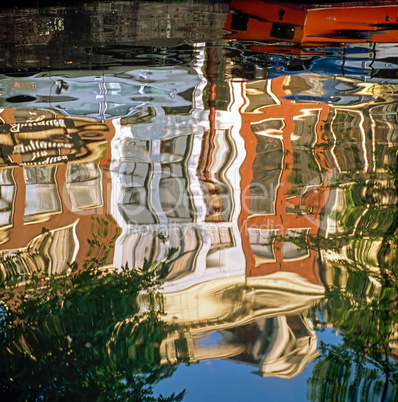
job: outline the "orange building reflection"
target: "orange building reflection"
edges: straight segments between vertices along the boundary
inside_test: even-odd
[[[332,179],[332,169],[321,148],[326,142],[324,127],[329,113],[329,106],[321,103],[296,102],[284,99],[297,86],[307,87],[310,76],[303,75],[299,77],[283,77],[267,81],[259,81],[246,84],[247,102],[241,109],[242,119],[242,127],[241,132],[245,142],[247,157],[241,168],[243,195],[240,225],[245,227],[243,241],[247,264],[246,268],[248,276],[266,275],[280,270],[298,273],[313,283],[320,283],[318,255],[306,238],[316,236],[322,229],[322,214],[329,198],[330,188],[326,183]],[[301,248],[288,238],[301,238],[304,244]],[[258,99],[268,99],[269,104],[258,103]],[[311,156],[305,149],[312,146]],[[308,162],[312,162],[313,170],[308,168]]]
[[[99,123],[92,119],[64,117],[50,110],[30,109],[4,109],[0,115],[3,123],[0,127],[2,148],[1,191],[3,206],[1,213],[1,241],[3,259],[23,250],[26,256],[20,258],[18,271],[13,274],[24,276],[40,270],[31,259],[29,255],[32,250],[45,247],[43,242],[45,238],[51,239],[49,247],[54,250],[44,271],[48,270],[48,274],[58,274],[65,273],[72,262],[82,263],[88,251],[87,238],[90,234],[90,230],[93,214],[105,214],[108,209],[107,203],[111,186],[108,170],[111,157],[109,144],[114,134],[114,128],[111,122]],[[7,268],[4,267],[3,279],[8,277]],[[63,247],[70,251],[61,251]]]

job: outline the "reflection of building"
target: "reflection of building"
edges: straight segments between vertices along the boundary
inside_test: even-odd
[[[344,107],[340,106],[334,107],[329,119],[330,131],[331,154],[335,162],[335,170],[342,184],[336,191],[336,197],[332,210],[333,219],[329,218],[328,229],[325,236],[336,242],[340,236],[348,236],[350,240],[345,242],[339,253],[323,252],[322,257],[327,264],[341,260],[345,260],[374,271],[378,271],[381,264],[395,265],[394,251],[387,234],[396,232],[395,216],[398,210],[396,188],[391,167],[395,165],[396,151],[398,143],[397,131],[396,102],[386,95],[381,103],[365,104]],[[360,87],[359,92],[373,91],[380,92],[380,86],[368,84]],[[396,85],[390,86],[390,90],[396,90]],[[352,182],[353,174],[357,181]]]
[[[107,212],[107,194],[110,189],[110,179],[106,169],[106,161],[110,159],[110,150],[107,144],[114,135],[113,125],[108,123],[98,123],[94,120],[70,118],[55,113],[47,109],[5,109],[0,116],[4,123],[0,127],[0,142],[2,146],[2,161],[0,191],[0,200],[2,207],[0,217],[0,233],[3,279],[11,280],[19,277],[26,278],[32,273],[41,271],[50,274],[65,273],[74,261],[81,263],[87,254],[88,248],[87,239],[90,235],[93,214],[102,214]]]
[[[1,259],[0,269],[1,281],[9,280],[11,284],[13,280],[20,282],[27,279],[32,275],[40,273],[49,276],[63,274],[67,273],[70,264],[75,261],[79,248],[79,242],[77,238],[76,227],[79,221],[78,219],[70,225],[61,227],[53,230],[43,232],[30,240],[26,247],[22,247],[17,249],[8,249],[0,251]]]
[[[56,76],[49,73],[41,73],[26,77],[5,77],[2,82],[7,94],[3,99],[3,103],[14,105],[14,109],[3,109],[1,115],[0,135],[2,172],[1,192],[3,229],[1,233],[2,248],[8,260],[22,265],[19,270],[27,275],[32,272],[26,259],[20,258],[15,262],[16,250],[24,249],[26,256],[35,249],[31,244],[33,237],[39,250],[44,250],[42,242],[52,242],[53,236],[41,236],[42,232],[51,232],[72,227],[73,239],[79,252],[67,253],[67,241],[57,243],[57,253],[51,254],[51,259],[68,254],[68,258],[60,257],[63,263],[58,265],[54,260],[49,264],[60,267],[58,273],[64,273],[73,261],[81,264],[87,254],[89,247],[87,240],[91,237],[92,215],[102,216],[110,212],[111,186],[109,167],[111,160],[111,142],[115,135],[115,126],[111,121],[97,122],[100,118],[124,116],[123,124],[130,124],[128,118],[137,121],[150,121],[152,111],[155,116],[165,115],[165,110],[183,113],[189,112],[192,107],[192,92],[200,80],[194,68],[162,68],[142,69],[129,67],[116,69],[93,76],[92,69],[87,76],[83,72],[62,71]],[[189,143],[184,141],[188,136],[178,135],[173,141],[164,143],[170,154],[185,153]],[[55,110],[40,108],[49,104],[57,105]],[[145,137],[147,133],[144,125],[137,125],[137,129],[145,128],[141,135]],[[163,187],[172,185],[169,178],[164,180]],[[137,112],[136,106],[140,112],[137,116],[129,116]],[[8,275],[8,268],[4,268],[4,276]],[[181,166],[171,165],[177,170]],[[35,108],[25,108],[28,104]],[[147,218],[144,213],[140,219]],[[148,102],[151,106],[145,107]],[[173,119],[170,124],[176,123]]]
[[[318,356],[316,349],[317,345],[317,339],[310,319],[300,315],[292,315],[286,316],[278,315],[278,316],[266,319],[259,320],[246,326],[232,329],[230,336],[233,340],[244,342],[246,346],[246,350],[242,353],[234,358],[234,360],[259,366],[258,374],[264,377],[273,376],[290,379],[301,373],[308,363]]]
[[[382,241],[363,235],[364,227],[387,232],[396,213],[396,190],[383,166],[395,146],[396,112],[394,104],[373,105],[366,109],[362,102],[386,96],[381,85],[362,83],[359,88],[354,79],[335,79],[304,73],[267,80],[218,84],[218,48],[204,50],[198,46],[196,60],[208,62],[193,68],[111,68],[105,73],[91,70],[87,76],[74,72],[42,73],[22,78],[3,77],[2,83],[7,93],[2,106],[32,107],[3,110],[0,137],[2,148],[0,231],[2,250],[1,275],[3,279],[26,277],[39,270],[49,275],[65,273],[73,261],[81,262],[87,254],[87,240],[91,235],[91,215],[111,212],[122,231],[108,264],[140,269],[146,261],[168,261],[171,268],[163,287],[165,320],[173,329],[161,345],[162,362],[190,361],[226,357],[257,366],[259,374],[292,378],[316,355],[316,336],[305,311],[322,297],[321,264],[340,258],[365,261],[367,268],[377,266]],[[341,255],[319,254],[315,249],[314,236],[340,234],[362,236],[342,249]],[[329,183],[338,175],[341,180],[354,171],[365,181],[377,173],[380,179],[380,192],[344,184],[344,189],[332,191]],[[288,15],[286,21],[271,24],[275,34],[287,36]],[[384,221],[374,219],[372,205],[383,209]],[[230,18],[237,23],[254,22],[238,13]],[[56,105],[57,113],[37,109],[50,103]],[[204,109],[204,94],[208,94],[209,113]],[[330,210],[338,215],[339,220],[331,219]],[[331,283],[330,270],[326,273],[326,283]],[[113,123],[99,121],[113,118]]]
[[[324,262],[343,260],[358,263],[369,269],[377,270],[380,263],[392,264],[394,247],[384,234],[396,232],[396,187],[387,166],[393,166],[396,144],[396,106],[393,95],[396,91],[395,60],[396,48],[396,24],[391,16],[397,14],[397,5],[390,2],[377,2],[377,6],[363,2],[342,6],[337,4],[327,6],[283,4],[271,1],[255,0],[246,1],[232,0],[226,24],[231,39],[248,40],[248,48],[242,51],[242,58],[248,62],[251,57],[263,66],[268,77],[286,77],[270,80],[270,90],[261,87],[261,82],[248,84],[246,92],[249,102],[245,109],[247,125],[243,117],[243,134],[257,144],[257,150],[266,148],[267,177],[259,178],[258,167],[263,165],[258,152],[253,163],[248,162],[245,168],[253,177],[250,186],[250,200],[247,204],[247,225],[250,229],[249,239],[243,239],[246,249],[254,254],[253,266],[271,269],[273,262],[285,260],[282,269],[289,269],[288,258],[302,259],[308,270],[307,252],[303,238],[317,234],[317,224],[322,235],[338,242],[339,235],[347,236],[340,253],[322,252]],[[315,142],[306,144],[314,147],[313,157],[303,155],[302,140],[296,136],[299,121],[298,114],[301,108],[303,124],[319,108],[323,109],[319,118],[311,121]],[[272,241],[274,236],[286,230],[295,245]],[[255,105],[255,99],[265,99],[264,92],[277,95],[267,102],[267,108]],[[316,184],[339,179],[339,188],[333,190]],[[319,173],[319,178],[309,176],[304,180],[307,162],[313,166],[306,170]],[[296,210],[297,214],[294,232],[288,228]],[[289,127],[287,115],[292,115],[296,128]],[[330,43],[343,42],[344,48],[330,47]],[[307,229],[297,223],[304,218],[308,221]],[[283,213],[277,213],[281,221],[272,217],[279,206]],[[305,70],[322,75],[313,79]],[[300,192],[299,203],[294,197],[295,190]],[[279,52],[285,54],[278,59],[272,54]],[[276,138],[285,134],[282,145]],[[306,53],[305,59],[293,56]],[[278,107],[283,108],[282,117],[278,113]],[[262,211],[263,217],[255,209],[256,205]],[[281,46],[281,40],[292,46]],[[284,187],[274,191],[280,182]],[[284,230],[278,229],[283,219]],[[329,55],[323,54],[326,45]]]
[[[326,104],[303,102],[298,103],[285,98],[288,94],[302,90],[311,91],[313,75],[283,77],[268,81],[256,81],[246,85],[246,103],[242,113],[242,131],[248,156],[242,166],[244,195],[242,203],[241,224],[245,226],[244,248],[247,259],[247,272],[249,276],[263,275],[281,270],[299,273],[314,283],[320,283],[318,253],[312,247],[309,237],[313,237],[325,229],[323,222],[323,215],[329,199],[330,187],[323,184],[332,178],[331,166],[322,149],[325,144],[324,125],[330,109]]]
[[[132,115],[140,108],[146,105],[167,107],[174,108],[191,106],[190,99],[184,99],[184,93],[193,87],[199,82],[195,71],[189,68],[178,67],[168,68],[143,68],[127,66],[129,67],[112,67],[105,71],[101,70],[71,71],[43,72],[23,77],[0,77],[3,90],[0,96],[0,107],[7,108],[48,108],[50,104],[53,109],[65,115],[87,117],[103,120]]]
[[[169,261],[171,269],[163,287],[165,320],[177,329],[162,342],[161,350],[163,362],[184,359],[192,361],[211,358],[232,357],[255,364],[262,375],[295,376],[315,356],[316,338],[308,319],[301,315],[321,297],[324,289],[320,281],[318,253],[310,248],[307,237],[325,230],[320,221],[329,198],[330,188],[321,184],[331,177],[331,169],[323,150],[317,150],[314,157],[305,149],[324,142],[323,122],[330,111],[326,105],[309,103],[300,104],[282,99],[286,92],[298,86],[312,88],[312,75],[290,81],[282,79],[243,84],[229,83],[229,98],[234,101],[223,111],[210,102],[208,120],[201,103],[205,81],[196,88],[192,111],[189,115],[167,113],[161,108],[145,108],[137,115],[115,122],[117,129],[112,145],[113,214],[123,231],[116,244],[114,264],[118,267],[127,265],[132,269],[140,269],[145,261]],[[257,326],[257,337],[253,342],[254,349],[248,350],[249,344],[236,334]],[[272,235],[289,236],[294,239],[284,239],[279,250]],[[211,98],[217,88],[214,82],[209,82]],[[297,245],[297,240],[305,242],[305,250]]]
[[[145,258],[149,260],[159,260],[167,257],[169,249],[176,249],[176,253],[171,258],[171,271],[164,286],[167,291],[189,287],[200,282],[243,273],[245,262],[240,240],[240,234],[235,223],[240,209],[239,168],[244,156],[243,144],[239,132],[239,124],[235,124],[234,117],[239,109],[240,85],[229,87],[236,98],[229,111],[220,111],[218,118],[221,123],[216,128],[217,136],[214,141],[210,139],[209,121],[203,118],[204,112],[201,103],[204,80],[202,86],[197,87],[193,112],[187,115],[165,114],[161,108],[144,109],[142,113],[128,119],[129,126],[122,119],[118,134],[112,144],[114,180],[112,205],[116,207],[112,212],[123,230],[116,247],[115,266],[141,267]]]
[[[89,159],[84,155],[66,164],[37,164],[37,149],[15,137],[3,136],[9,151],[7,158],[15,167],[5,169],[4,179],[4,201],[13,207],[8,217],[13,227],[4,231],[4,257],[24,267],[26,274],[33,272],[33,255],[37,260],[37,267],[46,267],[48,274],[65,272],[71,262],[84,259],[84,244],[89,236],[91,213],[111,212],[122,232],[115,243],[113,266],[140,269],[146,261],[168,261],[171,268],[163,287],[166,321],[176,328],[162,343],[162,361],[175,361],[183,357],[193,361],[206,358],[229,357],[256,365],[262,375],[292,376],[300,372],[308,361],[314,357],[316,340],[313,330],[304,314],[323,294],[319,273],[318,254],[311,249],[307,237],[327,229],[322,226],[321,217],[329,200],[329,187],[321,185],[330,175],[330,166],[325,152],[318,148],[313,156],[306,148],[323,144],[323,123],[330,110],[323,104],[300,103],[283,98],[287,93],[304,87],[311,93],[314,77],[310,75],[250,83],[230,82],[223,86],[218,84],[216,70],[195,66],[196,74],[184,96],[185,106],[150,103],[139,108],[135,114],[103,123],[107,128],[104,152],[91,153],[102,157]],[[25,123],[29,120],[30,134],[37,136],[38,116],[20,117]],[[73,143],[70,149],[77,154],[92,138],[88,131],[79,148]],[[27,230],[19,239],[14,236],[16,221]],[[216,49],[207,56],[207,63],[217,65]],[[78,121],[87,120],[74,117],[74,128],[80,136]],[[203,104],[204,93],[208,93],[209,113]],[[207,82],[202,74],[204,70],[214,75]],[[205,60],[205,52],[198,48],[198,60]],[[219,101],[216,93],[224,93],[224,98]],[[111,160],[109,176],[107,160]]]
[[[305,365],[316,356],[316,337],[309,319],[301,315],[317,301],[322,298],[324,290],[323,286],[311,284],[297,274],[283,272],[254,278],[235,277],[219,279],[198,284],[189,289],[164,294],[164,305],[166,313],[164,320],[176,328],[164,341],[161,346],[161,354],[164,362],[173,362],[186,359],[193,362],[206,359],[229,358],[257,366],[259,374],[263,376],[277,376],[290,378],[301,372]]]

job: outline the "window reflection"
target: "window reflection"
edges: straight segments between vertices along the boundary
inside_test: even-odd
[[[365,136],[363,125],[363,117],[360,112],[355,111],[341,110],[336,107],[331,126],[331,130],[334,134],[336,138],[335,154],[339,163],[341,172],[349,172],[357,170],[363,170],[366,166],[367,161],[365,159],[366,151],[363,147],[363,139]]]
[[[15,185],[13,179],[12,173],[12,169],[2,169],[0,172],[0,225],[1,227],[13,224],[12,223],[12,219],[13,203],[15,195]]]
[[[282,140],[260,135],[256,135],[257,140],[256,155],[253,165],[253,179],[250,188],[250,195],[249,204],[250,214],[275,214],[275,199],[282,169],[283,151]]]
[[[274,250],[274,239],[277,233],[277,230],[269,230],[253,228],[250,228],[249,232],[249,236],[250,246],[254,255],[255,259],[255,265],[258,266],[264,263],[275,262],[276,260]]]
[[[56,168],[55,166],[48,166],[44,167],[28,167],[23,169],[23,171],[26,187],[24,222],[28,223],[41,220],[46,218],[46,215],[55,213],[61,211],[61,203],[55,178]]]
[[[199,229],[191,226],[182,228],[180,227],[173,228],[170,232],[170,243],[177,246],[177,253],[172,257],[171,269],[166,279],[168,281],[175,280],[184,276],[195,269],[195,263],[201,250],[202,241],[200,231]]]
[[[157,220],[151,205],[150,194],[148,189],[148,185],[153,175],[150,163],[143,163],[123,162],[120,166],[120,174],[119,178],[122,185],[120,196],[118,202],[118,208],[123,218],[127,223],[140,224],[147,224],[156,223]]]
[[[244,112],[249,113],[256,112],[265,106],[263,105],[271,105],[276,104],[276,100],[274,96],[270,95],[268,91],[268,86],[270,81],[262,80],[250,82],[246,83],[246,96],[249,101]]]
[[[308,229],[290,229],[286,231],[284,240],[282,244],[282,256],[283,260],[295,260],[305,258],[309,255],[308,247],[306,243],[306,236],[308,232]],[[296,241],[289,241],[288,238],[294,239]]]
[[[102,192],[102,175],[98,166],[94,163],[87,163],[85,164],[70,164],[67,166],[66,177],[66,186],[71,202],[71,210],[74,211],[82,209],[97,207],[103,205]]]
[[[293,166],[290,178],[291,186],[289,193],[290,196],[295,196],[300,195],[305,185],[317,178],[317,173],[320,167],[317,163],[312,147],[316,138],[316,132],[315,130],[317,126],[320,112],[317,110],[302,110],[303,114],[294,117],[294,131],[292,134],[293,162]],[[294,209],[291,211],[287,211],[295,214],[300,212],[300,210]]]
[[[191,198],[189,194],[187,179],[183,177],[173,177],[163,173],[159,185],[159,191],[160,201],[163,211],[171,222],[189,222],[194,221],[191,212]]]

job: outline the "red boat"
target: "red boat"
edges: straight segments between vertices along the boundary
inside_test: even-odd
[[[300,4],[262,0],[231,0],[230,11],[227,18],[226,29],[232,33],[226,36],[232,39],[247,40],[280,41],[307,46],[321,46],[332,43],[361,43],[365,42],[392,43],[398,42],[398,2],[387,1],[367,2],[350,2],[318,5],[310,4]]]

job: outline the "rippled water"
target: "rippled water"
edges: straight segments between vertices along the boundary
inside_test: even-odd
[[[255,1],[252,12],[244,11],[249,3],[232,0],[231,7],[228,2],[185,3],[103,2],[72,8],[59,7],[1,10],[0,108],[0,391],[6,400],[51,400],[83,395],[85,400],[228,400],[393,401],[398,399],[397,227],[398,223],[397,162],[398,138],[398,45],[394,42],[396,5],[358,9],[364,23],[353,30],[337,30],[320,40],[315,34],[295,40],[306,27],[290,20],[300,7],[267,3],[268,17]],[[337,9],[326,7],[326,20],[339,18]],[[375,12],[384,13],[379,25]],[[369,34],[370,26],[377,26],[378,32]],[[352,19],[348,6],[344,12]]]

